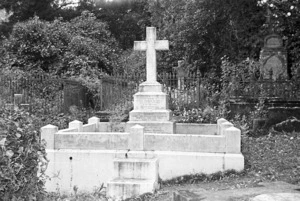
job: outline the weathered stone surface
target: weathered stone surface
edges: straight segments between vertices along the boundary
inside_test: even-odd
[[[151,159],[143,158],[118,158],[114,159],[114,178],[125,179],[148,179],[158,181],[158,159],[156,158]]]
[[[98,150],[92,149],[92,150],[76,148],[77,149],[63,148],[64,149],[47,150],[47,157],[50,161],[47,170],[46,174],[52,178],[48,180],[45,187],[48,192],[57,192],[57,188],[62,193],[72,193],[75,185],[82,191],[88,191],[93,192],[94,187],[98,187],[103,183],[105,184],[113,178],[113,162],[117,154],[119,156],[125,157],[128,152],[125,148],[117,152],[116,150]],[[130,154],[131,150],[127,156],[131,158],[135,157],[137,158],[145,156],[149,158],[157,157],[159,161],[159,175],[162,180],[166,180],[185,175],[199,173],[209,174],[230,169],[234,169],[237,171],[241,171],[244,167],[244,159],[242,154],[207,153],[187,152],[164,151],[144,152],[133,152]]]
[[[265,37],[264,43],[264,47],[269,48],[281,48],[283,44],[282,38],[279,35],[275,34],[270,34],[272,35],[267,35],[269,36]]]
[[[225,141],[226,147],[226,153],[240,153],[241,151],[241,130],[237,128],[233,127],[231,127],[224,130],[224,135],[226,139],[226,143]]]
[[[69,122],[69,128],[72,129],[77,129],[77,132],[82,132],[83,130],[83,123],[81,121],[75,120],[71,122]]]
[[[178,151],[195,152],[218,153],[222,153],[226,152],[226,148],[225,143],[226,139],[225,136],[213,135],[195,135],[175,134],[145,134],[145,150],[170,151]]]
[[[173,201],[199,201],[204,199],[207,197],[199,195],[187,190],[181,190],[179,191],[173,192]]]
[[[154,27],[147,27],[146,30],[146,41],[135,41],[134,44],[134,50],[141,51],[146,51],[146,66],[147,82],[156,82],[157,77],[156,58],[156,50],[169,50],[169,42],[166,40],[156,40],[156,28]]]
[[[163,87],[160,83],[156,82],[144,82],[140,84],[139,87],[139,92],[163,92]]]
[[[135,110],[130,112],[130,121],[159,121],[159,122],[163,121],[167,121],[171,120],[172,114],[173,113],[169,110],[165,110],[149,111]]]
[[[278,35],[276,34],[273,34],[266,36],[264,42],[264,46],[261,51],[260,56],[261,68],[260,72],[263,78],[265,79],[269,79],[276,80],[280,78],[284,79],[287,78],[287,53],[283,46],[282,38]]]
[[[188,123],[176,123],[175,126],[175,134],[191,134],[208,135],[217,135],[217,125],[215,124],[206,124]]]
[[[284,121],[277,124],[273,126],[274,130],[275,130],[279,132],[300,132],[300,120],[295,118],[291,119],[289,119]]]
[[[175,126],[174,127],[174,122],[168,121],[164,121],[160,122],[156,121],[128,121],[126,125],[126,132],[129,131],[130,127],[131,127],[137,124],[141,125],[145,128],[144,132],[147,133],[158,133],[173,134]]]
[[[134,110],[163,110],[168,109],[168,97],[166,93],[160,92],[139,92],[134,95]]]
[[[283,182],[273,182],[269,183],[259,183],[258,187],[247,188],[228,190],[215,191],[202,189],[203,188],[196,188],[188,189],[183,187],[174,193],[173,197],[173,201],[187,201],[185,200],[194,201],[231,201],[236,200],[236,201],[240,200],[254,201],[298,201],[300,194],[297,190],[298,186],[297,186]],[[263,198],[261,199],[256,199],[257,198]]]
[[[299,201],[300,199],[300,194],[292,193],[275,193],[271,194],[263,194],[255,197],[249,200],[252,201]]]
[[[97,133],[89,132],[91,133],[78,134],[78,132],[68,132],[64,133],[60,133],[56,135],[55,136],[55,148],[58,149],[74,149],[97,150],[101,150],[122,149],[127,149],[128,145],[128,133]]]
[[[115,179],[113,180],[108,182],[107,190],[106,194],[107,196],[112,198],[115,200],[124,200],[127,198],[134,197],[149,192],[154,193],[154,192],[157,187],[157,183],[153,180],[130,179]]]
[[[124,150],[118,150],[115,154],[115,158],[120,158],[118,159],[126,158],[133,159],[140,158],[149,159],[153,159],[157,156],[156,155],[154,151],[140,151]]]
[[[144,127],[140,125],[136,125],[132,127],[131,126],[130,130],[128,142],[128,149],[133,150],[140,150],[140,151],[144,150]]]
[[[55,147],[55,135],[58,131],[58,127],[53,125],[49,125],[51,124],[47,125],[41,128],[41,139],[46,141],[46,149],[54,149]]]

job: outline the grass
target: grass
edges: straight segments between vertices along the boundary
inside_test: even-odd
[[[283,181],[294,184],[300,184],[300,133],[277,133],[273,132],[263,136],[256,137],[242,136],[242,152],[245,158],[245,170],[242,172],[229,171],[216,173],[211,175],[197,174],[191,175],[187,175],[170,180],[161,182],[162,187],[170,189],[175,186],[182,185],[195,185],[201,183],[208,183],[207,188],[215,190],[230,188],[230,189],[239,188],[244,188],[256,186],[260,181]],[[52,194],[48,200],[65,201],[75,201],[88,200],[92,201],[101,200],[106,200],[103,193],[96,194],[94,193],[88,194],[74,195],[70,197],[63,196]],[[148,193],[147,198],[139,200],[159,200],[159,195],[149,195]]]
[[[248,175],[260,176],[262,179],[271,180],[278,180],[283,181],[294,184],[300,184],[300,133],[277,133],[273,132],[261,137],[242,137],[242,151],[244,155],[246,164],[246,171]]]

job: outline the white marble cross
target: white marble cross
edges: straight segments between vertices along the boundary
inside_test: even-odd
[[[146,78],[147,76],[146,82],[156,82],[157,78],[157,74],[156,55],[156,50],[169,50],[169,41],[167,40],[156,40],[156,28],[154,27],[147,27],[146,30],[146,41],[134,41],[134,50],[142,51],[146,51]]]

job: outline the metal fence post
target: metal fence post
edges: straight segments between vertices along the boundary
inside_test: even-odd
[[[197,107],[200,107],[200,92],[201,94],[200,89],[200,82],[201,84],[200,79],[200,75],[201,75],[199,70],[197,70],[196,79],[197,80],[196,93],[197,99],[196,97]]]

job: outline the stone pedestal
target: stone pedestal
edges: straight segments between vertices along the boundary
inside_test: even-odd
[[[166,133],[170,134],[174,133],[174,122],[171,121],[172,116],[172,112],[167,108],[169,108],[168,101],[168,95],[163,92],[162,85],[157,82],[143,82],[139,87],[139,91],[134,96],[134,110],[130,112],[129,117],[129,121],[126,125],[126,131],[128,132],[131,127],[137,124],[142,125],[144,128],[146,133]]]

